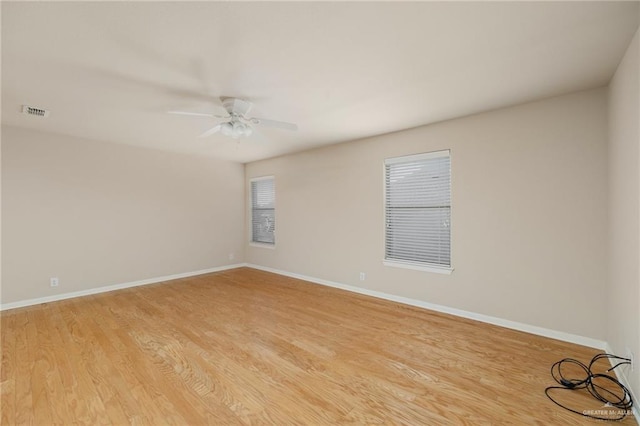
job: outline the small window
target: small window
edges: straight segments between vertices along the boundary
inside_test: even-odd
[[[436,271],[450,274],[451,268],[451,190],[450,151],[446,150],[437,152],[385,159],[385,264],[392,266],[403,266]]]
[[[252,220],[252,233],[251,242],[274,245],[275,243],[275,183],[273,177],[265,177],[251,180],[251,198]]]

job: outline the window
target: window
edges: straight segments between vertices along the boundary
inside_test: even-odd
[[[450,239],[451,209],[451,192],[450,155],[449,150],[394,158],[385,160],[385,264],[391,266],[402,266],[444,273],[451,273]]]
[[[251,242],[275,245],[275,183],[273,177],[264,177],[251,180],[252,235]]]

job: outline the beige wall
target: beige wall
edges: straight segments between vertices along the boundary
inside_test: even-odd
[[[276,249],[247,246],[247,261],[254,264],[373,290],[601,340],[605,338],[606,220],[606,137],[606,89],[595,89],[413,129],[253,163],[246,164],[246,180],[263,175],[276,176]],[[451,276],[383,266],[383,164],[384,158],[451,148],[452,168],[452,260],[455,270]],[[358,281],[360,271],[367,273],[366,281]]]
[[[609,251],[610,258],[609,269],[607,340],[616,354],[625,356],[630,349],[635,353],[636,368],[633,374],[629,369],[623,370],[630,382],[636,397],[640,397],[640,374],[638,366],[640,355],[640,175],[640,131],[639,127],[640,107],[640,50],[639,33],[636,34],[610,84],[609,95]]]
[[[6,303],[181,273],[190,272],[243,261],[244,245],[244,166],[239,164],[108,143],[101,143],[10,127],[2,127],[2,303]],[[49,277],[58,276],[61,284],[56,288],[49,288]],[[236,260],[228,260],[233,251]]]

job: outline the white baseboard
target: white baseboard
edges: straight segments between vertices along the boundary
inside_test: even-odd
[[[204,274],[247,266],[243,263],[239,264],[227,265],[195,271],[176,274],[159,277],[136,281],[106,286],[66,293],[8,303],[4,304],[0,304],[0,311],[62,300],[83,296],[92,295],[122,289],[146,285]]]
[[[627,377],[623,372],[624,371],[620,369],[624,367],[623,365],[617,369],[613,371],[618,379],[629,391],[631,395],[634,405],[632,407],[632,412],[638,424],[640,424],[640,410],[638,407],[639,402],[637,398],[632,387],[631,387]],[[604,351],[607,353],[616,355],[621,356],[626,356],[623,354],[616,354],[611,346],[607,342]],[[612,367],[616,365],[617,361],[613,359],[609,359],[610,363]]]
[[[603,350],[606,348],[606,342],[591,338],[564,332],[499,318],[449,307],[409,298],[353,286],[299,274],[253,264],[246,264],[247,267],[274,273],[319,284],[396,302],[478,321],[533,334]]]

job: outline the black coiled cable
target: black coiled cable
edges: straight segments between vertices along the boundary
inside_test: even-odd
[[[606,371],[610,372],[621,365],[631,364],[631,360],[611,354],[601,353],[592,358],[588,365],[571,358],[565,358],[553,364],[551,368],[551,374],[553,378],[560,386],[550,386],[545,389],[546,396],[557,405],[567,410],[580,415],[598,420],[619,421],[625,418],[631,411],[633,401],[629,390],[613,376],[606,374],[592,372],[592,366],[600,359],[612,359],[620,361]],[[609,410],[588,410],[579,411],[561,404],[550,395],[549,391],[555,389],[569,390],[586,389],[596,399],[603,403]],[[566,363],[577,366],[584,371],[584,377],[576,378],[566,377],[563,373],[562,368]],[[610,390],[593,381],[595,380],[602,384],[601,380],[613,385],[614,391]],[[599,416],[600,412],[606,412],[607,416]]]

